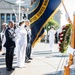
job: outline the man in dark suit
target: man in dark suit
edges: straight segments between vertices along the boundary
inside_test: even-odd
[[[14,25],[13,21],[9,21],[8,27],[5,32],[6,42],[5,41],[4,47],[6,47],[6,70],[9,71],[14,70],[14,68],[12,68],[13,56],[15,44],[14,39]]]
[[[27,42],[26,55],[26,60],[25,58],[26,61],[24,62],[29,63],[28,59],[29,60],[32,60],[31,55],[31,30],[30,25],[30,21],[26,19],[25,22],[25,26],[26,24],[25,28],[27,32]]]

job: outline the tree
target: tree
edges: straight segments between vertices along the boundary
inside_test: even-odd
[[[55,28],[56,29],[60,28],[59,27],[59,23],[52,18],[53,19],[49,19],[51,20],[46,24],[45,29],[48,31],[53,25]]]

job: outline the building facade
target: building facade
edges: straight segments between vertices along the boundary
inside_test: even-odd
[[[16,1],[18,1],[18,0],[0,0],[0,32],[2,28],[2,23],[6,22],[5,23],[8,23],[9,22],[9,20],[13,20],[15,22],[19,21],[19,4],[16,3]],[[22,8],[20,8],[20,15],[21,17],[20,17],[20,21],[22,19],[24,13],[29,13],[24,11],[24,13],[23,13]],[[21,1],[26,1],[24,4],[26,3],[26,4],[29,3],[30,6],[31,0],[21,0]],[[21,6],[21,7],[23,7]],[[23,5],[23,4],[22,4]],[[25,5],[24,5],[25,6]],[[27,5],[26,6],[27,6]]]
[[[1,32],[2,24],[3,23],[5,23],[3,22],[8,23],[9,20],[13,20],[15,22],[17,19],[15,14],[19,15],[18,14],[18,8],[17,10],[18,6],[17,6],[13,3],[7,2],[9,1],[1,0],[0,1],[0,30]],[[15,8],[16,12],[15,12],[13,8]]]
[[[3,22],[8,23],[10,21],[8,20],[13,20],[14,22],[18,22],[19,20],[19,5],[17,4],[16,3],[17,0],[0,0],[0,32],[2,28],[2,23],[5,23]],[[26,8],[28,7],[28,9],[33,3],[34,2],[37,0],[23,0],[21,1],[25,1],[24,5],[25,3],[29,5],[28,6],[26,5],[27,6],[23,5],[26,6],[23,8],[27,7]],[[24,14],[31,12],[29,10],[28,12],[24,10],[24,12],[21,7],[20,11],[21,9],[20,16],[21,16],[20,19],[24,18],[23,17],[23,13]],[[59,21],[59,16],[57,20]],[[31,2],[31,5],[30,4]],[[55,19],[56,19],[56,18],[55,17]]]

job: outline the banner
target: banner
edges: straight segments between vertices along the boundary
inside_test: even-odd
[[[32,35],[32,46],[34,46],[36,42],[44,33],[44,26],[45,26],[47,21],[50,20],[51,16],[52,18],[53,16],[57,11],[61,2],[61,0],[34,0],[36,1],[34,5],[32,5],[32,8],[34,8],[30,14],[29,14],[28,18],[29,17],[31,23]],[[34,7],[33,6],[37,3],[38,4]]]

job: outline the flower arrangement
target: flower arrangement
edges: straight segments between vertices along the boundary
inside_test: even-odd
[[[69,43],[70,45],[70,40],[71,30],[71,26],[72,25],[68,24],[62,28],[62,31],[59,36],[60,37],[59,44],[59,50],[62,54],[63,53],[67,50]]]

